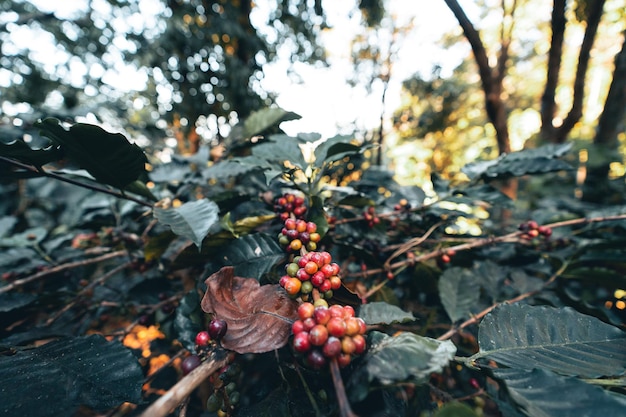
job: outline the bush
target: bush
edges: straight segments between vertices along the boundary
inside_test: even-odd
[[[624,405],[623,375],[626,370],[624,319],[624,208],[582,204],[564,192],[539,200],[533,213],[524,213],[493,184],[533,175],[570,177],[571,167],[561,158],[569,149],[564,145],[517,152],[492,161],[472,163],[464,169],[468,182],[454,185],[433,176],[434,195],[394,182],[393,173],[377,167],[359,169],[367,146],[340,135],[320,142],[318,136],[260,135],[281,120],[273,109],[232,130],[225,156],[211,162],[208,151],[162,164],[122,137],[88,124],[65,125],[51,118],[37,124],[42,136],[30,131],[45,146],[36,150],[21,140],[0,144],[0,166],[5,175],[0,190],[5,217],[0,218],[1,271],[0,307],[3,383],[0,400],[5,415],[80,415],[116,409],[121,414],[154,416],[174,413],[246,416],[277,415],[429,415],[433,416],[524,415],[618,415]],[[33,389],[42,401],[31,401]]]

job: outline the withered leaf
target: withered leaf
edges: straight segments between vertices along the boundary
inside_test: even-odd
[[[228,326],[226,334],[221,341],[221,345],[225,348],[240,353],[261,353],[280,348],[286,344],[290,334],[292,322],[297,319],[297,311],[298,303],[294,300],[289,298],[279,285],[260,285],[256,279],[238,277],[234,276],[234,267],[228,266],[221,269],[206,279],[207,290],[201,302],[201,306],[204,311],[226,321]]]

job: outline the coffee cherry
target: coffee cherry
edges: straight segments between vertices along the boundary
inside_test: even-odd
[[[315,309],[315,308],[312,303],[304,303],[300,304],[297,310],[299,316],[301,320],[304,320],[308,318],[313,317]]]
[[[202,332],[198,332],[195,338],[195,342],[197,346],[207,346],[210,341],[210,336],[208,332],[206,331],[200,331]]]
[[[315,349],[310,351],[307,357],[306,361],[309,366],[315,369],[321,369],[326,363],[326,359],[321,351],[317,350],[319,349]]]
[[[309,294],[312,292],[313,288],[313,284],[309,281],[306,281],[302,282],[301,288],[300,290],[301,294]]]
[[[341,340],[341,344],[342,352],[346,354],[350,355],[354,353],[356,349],[356,345],[351,337],[348,336],[344,336]]]
[[[325,325],[328,323],[331,318],[331,314],[329,309],[325,307],[318,307],[314,309],[314,314],[313,316],[316,322],[316,323],[320,324]]]
[[[339,338],[345,335],[346,331],[346,324],[343,319],[338,317],[333,317],[327,322],[326,326],[330,335]]]
[[[287,293],[288,294],[292,296],[296,296],[300,291],[302,283],[298,278],[289,278],[285,283],[284,288]]]
[[[195,355],[190,355],[183,360],[181,364],[181,369],[184,375],[188,374],[195,369],[201,364],[201,360],[199,356]]]
[[[299,269],[299,265],[298,267],[297,263],[288,263],[286,267],[286,272],[289,276],[294,277],[295,277]]]
[[[364,352],[366,347],[366,341],[364,337],[360,334],[356,334],[352,339],[355,345],[355,352],[356,354],[360,354]]]
[[[351,355],[349,354],[344,353],[340,353],[337,358],[337,360],[339,367],[343,368],[349,365],[351,361]]]
[[[323,306],[327,308],[328,308],[328,303],[326,300],[322,299],[319,299],[314,301],[314,305],[315,307],[319,307]]]
[[[226,334],[227,330],[227,322],[223,320],[219,319],[214,319],[209,323],[208,332],[210,337],[214,340],[219,340]]]
[[[325,326],[321,324],[318,324],[313,327],[309,333],[309,340],[311,344],[317,346],[321,346],[325,344],[328,339],[328,331]]]
[[[332,336],[327,338],[327,340],[322,349],[323,354],[328,358],[334,357],[340,354],[342,349],[341,341],[337,338]]]
[[[293,341],[293,347],[295,351],[301,353],[307,352],[311,349],[310,334],[304,331],[299,333],[295,334]]]

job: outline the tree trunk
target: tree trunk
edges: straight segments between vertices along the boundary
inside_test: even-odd
[[[555,0],[552,17],[557,20],[552,22],[553,36],[551,47],[557,47],[558,51],[550,51],[548,66],[548,75],[553,77],[548,79],[542,100],[542,126],[540,136],[545,142],[564,143],[571,130],[580,119],[582,115],[585,81],[591,50],[603,12],[604,0],[591,0],[589,13],[587,19],[587,25],[580,50],[574,83],[574,89],[572,107],[560,126],[555,125],[553,120],[556,112],[556,106],[554,94],[558,80],[558,71],[560,67],[560,58],[555,57],[562,54],[561,28],[564,32],[564,13],[565,3],[561,0]]]
[[[506,108],[501,96],[504,75],[506,67],[506,62],[508,58],[508,47],[509,43],[507,39],[502,39],[501,49],[496,68],[492,68],[489,64],[489,59],[479,33],[468,18],[459,4],[457,0],[444,0],[455,16],[463,30],[465,37],[469,42],[479,69],[481,83],[485,96],[485,107],[489,121],[493,124],[495,130],[499,153],[508,153],[511,151],[509,134],[507,122],[508,117]]]
[[[554,129],[553,120],[557,112],[557,108],[555,98],[555,94],[558,82],[562,59],[564,36],[566,21],[565,14],[566,0],[554,0],[551,21],[552,34],[547,67],[547,77],[544,92],[541,101],[541,120],[540,139],[543,141],[550,141],[554,134]]]
[[[623,203],[624,198],[619,189],[614,189],[609,179],[610,167],[611,162],[620,161],[621,157],[618,152],[618,136],[620,132],[624,132],[624,120],[626,116],[626,31],[621,50],[615,57],[615,66],[612,80],[602,113],[599,120],[594,141],[594,147],[588,152],[595,152],[594,158],[595,164],[587,167],[587,174],[582,188],[583,192],[582,199],[588,201],[606,203]]]

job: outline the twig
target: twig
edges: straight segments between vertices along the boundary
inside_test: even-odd
[[[149,208],[153,207],[151,203],[142,200],[121,192],[114,191],[110,189],[97,186],[60,175],[53,172],[45,171],[41,168],[38,168],[31,165],[25,164],[7,157],[0,156],[0,160],[28,171],[36,173],[40,175],[85,188],[90,190],[107,194],[119,198],[128,200]]]
[[[520,231],[516,231],[505,235],[494,237],[481,238],[465,243],[445,248],[458,252],[471,249],[496,243],[511,242],[517,242],[519,238],[524,232]],[[592,218],[581,218],[547,224],[543,225],[552,229],[556,228],[583,224],[587,224],[626,219],[626,214],[619,214],[621,215],[604,216]],[[399,261],[388,266],[389,269],[395,269],[405,265],[408,265],[434,258],[440,255],[440,251],[436,250],[405,260]],[[386,268],[375,268],[346,275],[348,276],[358,276],[362,277],[380,274],[386,272]]]
[[[334,385],[339,407],[340,415],[342,417],[358,417],[352,410],[350,404],[348,400],[338,364],[336,356],[330,361],[330,366],[332,377],[333,385]]]
[[[171,412],[203,382],[212,374],[228,364],[229,360],[226,352],[220,350],[212,355],[207,361],[203,363],[182,379],[171,388],[167,392],[148,407],[139,417],[162,417],[166,416]]]
[[[556,280],[566,269],[569,263],[565,262],[539,289],[526,292],[506,301],[494,304],[467,320],[457,327],[451,329],[436,339],[439,340],[446,340],[470,325],[478,323],[481,319],[499,305],[504,304],[512,304],[523,300],[539,293],[540,292]]]
[[[296,372],[299,377],[304,388],[306,394],[311,404],[311,405],[314,410],[315,414],[316,417],[322,417],[322,414],[314,398],[304,377],[303,376],[297,363],[296,363],[294,367]]]
[[[419,245],[427,239],[437,228],[443,224],[443,222],[439,222],[429,228],[422,236],[410,239],[389,256],[389,258],[385,261],[384,265],[384,269],[390,269],[391,260],[415,247]]]
[[[120,250],[97,257],[79,261],[72,262],[56,266],[21,279],[16,280],[0,288],[0,294],[7,292],[45,277],[49,275],[58,273],[59,272],[74,268],[104,261],[118,257],[125,256],[128,254],[126,250]]]
[[[94,287],[102,284],[108,279],[112,276],[132,265],[132,262],[127,262],[122,264],[121,264],[104,274],[102,276],[85,287],[77,294],[73,301],[67,304],[60,310],[51,317],[46,321],[46,325],[50,325],[56,320],[64,313],[74,306],[78,301],[79,297],[90,291]]]

